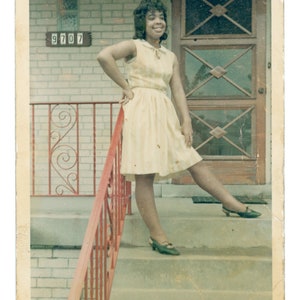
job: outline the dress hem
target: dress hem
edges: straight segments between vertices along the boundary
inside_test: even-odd
[[[186,167],[176,171],[172,172],[169,173],[165,175],[158,172],[153,171],[155,172],[139,173],[129,173],[121,172],[121,173],[125,178],[128,181],[135,181],[135,175],[140,175],[155,174],[154,182],[156,182],[170,179],[178,177],[182,174],[189,168],[195,165],[203,160],[201,156],[199,159],[199,160],[193,163],[186,166]]]

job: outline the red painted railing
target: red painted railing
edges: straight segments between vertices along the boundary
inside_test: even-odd
[[[92,210],[86,231],[75,274],[68,299],[73,300],[83,299],[86,300],[108,300],[110,295],[122,232],[127,208],[129,213],[131,213],[130,199],[131,191],[131,186],[120,173],[120,164],[122,147],[121,138],[121,134],[124,115],[121,108],[117,121],[112,138],[106,161]]]

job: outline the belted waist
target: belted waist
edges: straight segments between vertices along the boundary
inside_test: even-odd
[[[155,91],[165,93],[163,94],[167,94],[167,90],[162,88],[161,89],[152,87],[132,87],[132,90],[139,89],[143,89]]]

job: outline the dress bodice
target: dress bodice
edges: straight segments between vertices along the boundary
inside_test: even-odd
[[[166,92],[171,78],[173,73],[174,54],[163,46],[159,48],[154,47],[145,40],[133,40],[136,46],[137,51],[137,55],[132,59],[126,62],[125,63],[128,78],[127,78],[131,88],[139,87],[150,88],[160,90]]]

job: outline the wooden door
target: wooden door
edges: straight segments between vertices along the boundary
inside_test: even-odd
[[[265,142],[266,131],[265,121],[266,81],[265,36],[266,2],[261,0],[172,0],[172,30],[173,50],[177,55],[180,61],[182,78],[191,115],[194,132],[194,146],[204,159],[205,163],[213,168],[213,172],[226,184],[263,184],[265,180]],[[190,182],[186,177],[174,181],[178,183]]]

